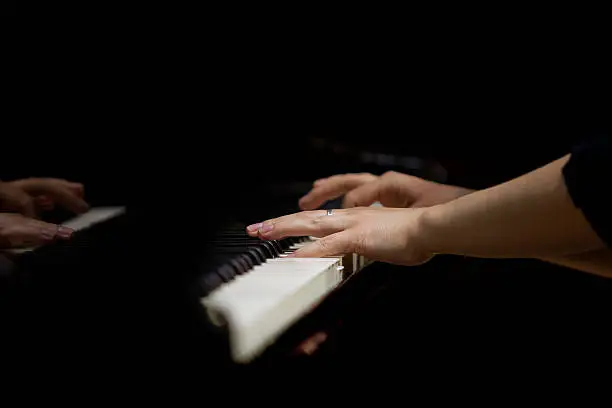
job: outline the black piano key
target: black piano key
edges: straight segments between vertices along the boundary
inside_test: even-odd
[[[265,262],[268,257],[266,253],[263,248],[256,246],[247,246],[249,247],[241,246],[227,246],[223,247],[216,247],[215,250],[218,254],[238,254],[247,253],[252,255],[259,264]]]
[[[199,280],[199,288],[202,296],[206,295],[224,284],[226,280],[221,277],[232,272],[222,273],[224,272],[215,271],[215,273],[211,273],[210,271],[205,272]],[[228,265],[223,265],[218,268],[226,268],[231,269]]]
[[[224,241],[218,242],[215,244],[220,248],[230,247],[235,248],[244,248],[245,250],[250,247],[262,247],[267,249],[271,255],[267,257],[277,257],[283,253],[283,249],[277,241],[263,241],[259,240],[258,242],[245,242],[237,240],[232,240],[228,241]]]
[[[255,248],[249,248],[245,253],[244,251],[244,256],[248,258],[249,262],[253,265],[251,267],[262,264],[265,260],[266,259],[261,260],[260,255],[256,250]]]
[[[263,240],[257,237],[251,237],[246,232],[246,224],[233,224],[216,233],[214,238],[206,242],[207,247],[213,249],[214,258],[213,263],[216,267],[208,268],[208,273],[203,273],[200,282],[200,288],[203,293],[209,293],[213,290],[231,281],[241,274],[247,273],[256,266],[264,263],[269,259],[278,257],[282,254],[293,252],[290,247],[295,244],[303,242],[309,237],[290,237],[280,240]]]
[[[250,269],[255,262],[251,261],[243,250],[234,248],[219,248],[216,252],[219,257],[217,262],[224,262],[221,260],[226,259],[226,262],[232,261],[241,265],[239,272],[243,273]]]
[[[244,253],[239,255],[239,258],[245,263],[247,267],[247,271],[251,270],[255,265],[255,263],[251,257],[252,256],[248,253],[246,252]]]
[[[227,282],[233,279],[237,275],[242,273],[245,268],[238,260],[234,258],[230,258],[226,265],[231,266],[231,272],[223,268],[217,271],[223,274],[219,275],[227,281]],[[227,274],[224,272],[228,272]]]
[[[284,252],[283,248],[279,242],[278,240],[269,240],[271,241],[266,241],[273,245],[276,251],[277,256],[278,256]]]
[[[277,254],[276,249],[273,244],[268,241],[262,241],[262,248],[266,248],[270,256],[268,257],[270,258],[274,258],[279,256],[281,254]]]
[[[257,259],[259,262],[259,264],[266,262],[266,258],[267,259],[264,252],[261,248],[257,247],[252,247],[247,251],[257,257]]]
[[[247,272],[252,268],[249,266],[249,262],[244,258],[244,254],[240,254],[233,259],[240,265],[240,269],[238,270],[239,274],[242,274]]]
[[[286,239],[284,239],[278,241],[281,246],[283,250],[284,251],[288,250],[291,246],[292,245],[293,245],[290,240]]]

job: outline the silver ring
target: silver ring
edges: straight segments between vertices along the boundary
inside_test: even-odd
[[[326,215],[329,216],[333,215],[333,209],[327,209]]]

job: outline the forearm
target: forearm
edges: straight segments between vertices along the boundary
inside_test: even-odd
[[[584,253],[550,258],[542,258],[542,260],[562,266],[597,275],[605,277],[612,278],[612,249],[606,248],[601,250],[592,251]]]
[[[487,189],[474,192],[447,203],[428,208],[422,215],[422,233],[424,245],[433,252],[492,258],[541,257],[555,257],[603,249],[605,245],[592,229],[582,213],[574,205],[565,187],[563,176],[561,171],[570,156],[566,156],[539,169],[506,183]]]

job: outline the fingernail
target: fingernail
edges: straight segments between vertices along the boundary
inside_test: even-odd
[[[57,234],[56,235],[61,238],[68,238],[72,235],[73,231],[72,229],[64,226],[59,226],[57,230]]]
[[[253,232],[261,228],[262,227],[262,223],[257,223],[255,224],[254,224],[247,226],[247,230],[251,232]]]
[[[56,229],[45,229],[41,231],[41,237],[45,240],[53,240],[56,234]]]
[[[273,224],[263,224],[259,230],[260,233],[266,233],[272,230],[273,228]]]

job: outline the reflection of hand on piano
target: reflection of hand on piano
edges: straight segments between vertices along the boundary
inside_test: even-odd
[[[29,218],[16,214],[0,214],[0,217],[8,216],[17,217],[27,220],[32,223],[39,223],[36,225],[45,225],[50,227],[54,232],[58,230],[75,232],[86,229],[96,224],[101,223],[119,216],[125,212],[125,207],[95,207],[88,211],[62,223],[61,229],[57,224],[52,224]],[[9,248],[11,253],[18,254],[31,251],[35,249],[42,244],[48,243],[57,239],[64,239],[60,236],[55,236],[51,240],[24,242],[17,247],[16,245],[8,246],[0,246],[3,248]]]
[[[5,213],[0,215],[0,249],[9,249],[42,244],[57,240],[69,239],[71,237],[73,230],[67,227],[48,223],[30,218],[24,216],[20,214],[13,214]]]
[[[0,207],[4,210],[14,211],[30,217],[35,217],[39,211],[44,211],[52,209],[56,204],[68,210],[77,214],[83,213],[89,208],[88,204],[83,200],[84,190],[82,184],[60,179],[50,178],[28,178],[7,182],[0,182]]]
[[[424,209],[376,208],[360,207],[356,208],[335,210],[331,215],[323,210],[307,211],[288,215],[249,226],[247,230],[248,234],[266,240],[275,240],[295,236],[309,236],[320,238],[294,252],[290,257],[327,257],[355,253],[374,261],[380,261],[403,265],[418,265],[427,261],[434,255],[427,251],[420,234],[420,220]]]
[[[327,339],[329,335],[325,332],[317,332],[299,344],[295,351],[295,353],[299,355],[301,354],[310,355],[314,354]]]

